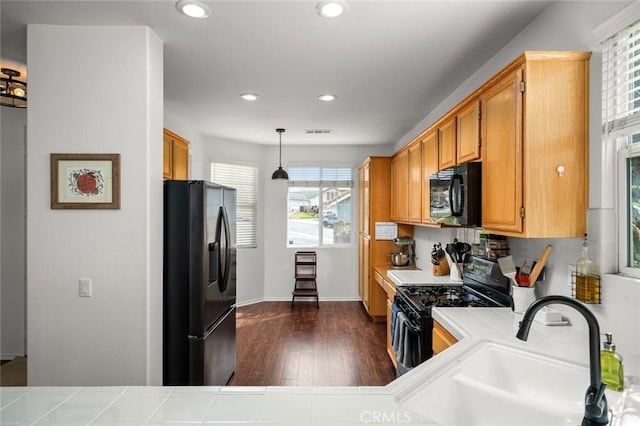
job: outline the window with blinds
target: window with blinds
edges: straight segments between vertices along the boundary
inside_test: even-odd
[[[632,24],[607,39],[603,43],[603,107],[602,111],[603,123],[603,132],[607,138],[627,137],[640,133],[640,20]],[[632,142],[639,142],[633,137]]]
[[[640,142],[640,88],[640,22],[637,18],[639,9],[632,13],[624,13],[624,20],[629,19],[625,24],[621,22],[622,29],[611,28],[613,34],[602,42],[603,51],[602,76],[602,132],[603,140],[609,147],[613,146],[619,152],[617,166],[618,172],[619,240],[619,271],[628,275],[640,277]],[[635,15],[633,20],[628,18]]]
[[[310,247],[343,246],[351,244],[352,190],[354,184],[352,168],[292,167],[287,170],[289,175],[288,188],[288,247]]]
[[[211,163],[211,182],[230,187],[236,188],[237,192],[236,236],[238,248],[253,248],[257,247],[258,237],[257,238],[258,228],[258,170],[256,167],[221,163]]]

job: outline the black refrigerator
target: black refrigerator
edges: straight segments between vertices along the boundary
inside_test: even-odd
[[[236,364],[236,190],[202,181],[172,181],[164,181],[164,198],[163,337],[163,385],[170,386],[226,385],[233,374]]]

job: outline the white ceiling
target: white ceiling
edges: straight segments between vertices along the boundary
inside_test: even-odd
[[[348,13],[333,19],[320,18],[315,12],[315,1],[205,1],[212,10],[211,17],[201,20],[188,18],[176,12],[175,1],[56,1],[2,0],[0,4],[2,48],[2,66],[16,66],[23,70],[26,63],[26,24],[103,25],[147,25],[164,43],[165,108],[205,136],[265,144],[278,144],[277,127],[284,127],[283,144],[385,144],[397,142],[448,95],[535,18],[551,2],[547,1],[430,1],[379,1],[350,0]],[[241,100],[238,95],[246,92],[258,93],[262,99],[252,103]],[[337,100],[331,103],[320,102],[316,96],[326,93],[336,94]],[[305,129],[332,129],[332,134],[306,135]]]

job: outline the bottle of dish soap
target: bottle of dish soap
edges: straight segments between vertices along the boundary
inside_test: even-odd
[[[624,387],[623,369],[622,358],[615,350],[615,345],[612,339],[612,333],[605,333],[605,337],[604,348],[601,352],[601,375],[602,381],[606,384],[608,389],[618,391],[622,391]]]
[[[598,267],[596,265],[589,257],[587,233],[585,234],[583,243],[582,254],[576,265],[576,276],[575,293],[576,299],[586,303],[600,303],[600,279]]]

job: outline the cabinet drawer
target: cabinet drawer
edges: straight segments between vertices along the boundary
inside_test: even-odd
[[[394,285],[386,279],[378,272],[376,270],[375,275],[375,280],[382,288],[385,292],[387,296],[387,299],[391,300],[392,302],[396,292]]]

